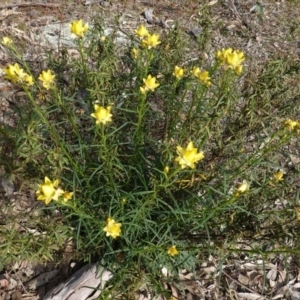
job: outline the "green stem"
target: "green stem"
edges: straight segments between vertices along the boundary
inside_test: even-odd
[[[78,167],[76,163],[72,158],[65,147],[65,145],[53,127],[45,116],[40,108],[36,103],[33,98],[32,94],[29,92],[28,88],[24,85],[23,87],[25,92],[27,96],[30,100],[35,110],[38,114],[42,121],[47,127],[48,131],[49,130],[54,141],[57,146],[64,154],[68,159],[73,166],[75,170],[83,176],[84,175]]]

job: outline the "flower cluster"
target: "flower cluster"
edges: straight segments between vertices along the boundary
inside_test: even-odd
[[[31,86],[34,84],[33,77],[25,72],[16,62],[14,65],[8,64],[8,66],[7,67],[3,69],[4,75],[5,73],[4,78],[12,82],[13,83],[17,83],[22,84],[27,86]],[[55,76],[56,75],[52,74],[51,70],[46,70],[48,71],[42,71],[42,72],[38,78],[42,83],[43,87],[48,90],[50,88],[54,81]]]
[[[219,61],[223,64],[225,64],[227,68],[232,69],[237,75],[241,74],[242,70],[242,64],[245,59],[244,53],[243,52],[238,50],[234,50],[231,48],[224,49],[224,48],[221,50],[217,51],[216,56]]]
[[[33,79],[33,77],[25,72],[16,62],[14,65],[8,64],[8,66],[2,70],[5,73],[4,78],[12,82],[12,83],[16,83],[23,84],[27,86],[30,86],[34,84]]]
[[[37,200],[44,201],[47,206],[52,201],[58,201],[60,200],[67,201],[73,198],[73,192],[67,192],[60,188],[58,179],[51,181],[48,177],[44,177],[44,182],[40,184],[36,192]],[[178,156],[175,159],[179,166],[176,171],[187,168],[195,169],[197,163],[205,157],[203,152],[197,149],[191,140],[186,147],[177,146],[176,152]],[[243,52],[229,48],[216,52],[217,59],[229,69],[231,69],[237,74],[242,73],[242,64],[245,59]],[[161,43],[159,34],[150,34],[145,26],[141,25],[135,32],[136,36],[140,39],[140,49],[132,48],[131,53],[132,59],[137,59],[142,48],[149,49],[153,49]],[[33,78],[22,70],[18,64],[10,65],[4,69],[5,74],[5,78],[15,83],[20,83],[29,85],[33,85]],[[112,106],[105,107],[94,104],[94,112],[89,115],[95,119],[96,124],[101,124],[105,125],[112,121],[113,114],[111,112]],[[122,234],[122,223],[116,221],[112,216],[106,217],[105,226],[103,223],[102,232],[106,232],[106,237],[110,237],[114,240]],[[202,70],[198,67],[194,67],[190,72],[191,76],[195,77],[199,82],[207,87],[211,85],[211,75],[207,70]],[[144,95],[153,91],[160,86],[156,77],[152,77],[149,73],[146,78],[143,78],[143,85],[139,87],[139,91]],[[84,24],[82,20],[76,20],[69,24],[70,28],[72,34],[79,38],[84,38],[85,34],[89,28],[88,23]],[[46,90],[50,89],[54,82],[55,76],[51,70],[43,71],[38,78]],[[235,196],[245,193],[249,190],[250,185],[245,179],[243,182],[236,187]],[[178,80],[182,79],[187,71],[183,68],[179,66],[174,66],[173,76]],[[284,125],[289,131],[299,127],[298,122],[287,120]],[[172,257],[179,254],[175,244],[166,249],[166,253]],[[282,180],[283,173],[278,172],[274,176],[276,182]],[[163,171],[166,177],[171,176],[169,166],[165,166]],[[1,44],[8,45],[13,42],[8,38],[3,38]],[[122,198],[122,204],[126,204],[126,199]],[[105,41],[105,37],[101,37],[101,41]],[[144,73],[147,74],[148,68]]]
[[[300,122],[289,119],[287,121],[286,119],[283,123],[284,128],[285,128],[289,131],[296,131],[298,134],[300,131]]]
[[[142,47],[147,48],[149,49],[154,48],[160,44],[162,42],[158,39],[161,37],[157,34],[155,34],[151,35],[148,31],[146,27],[142,25],[140,25],[136,31],[135,29],[135,34],[140,38]]]
[[[207,86],[208,88],[211,84],[211,78],[209,72],[205,70],[201,71],[199,67],[194,67],[190,72],[191,75],[197,78],[199,82]],[[172,75],[174,76],[179,80],[184,77],[185,73],[185,70],[182,68],[178,66],[176,66],[175,65],[174,70]]]
[[[201,71],[199,67],[194,67],[191,72],[192,75],[196,77],[199,81],[200,82],[204,84],[208,87],[211,85],[211,78],[208,71]]]
[[[51,201],[51,200],[58,201],[61,196],[65,202],[71,199],[73,195],[73,192],[67,192],[63,190],[58,186],[59,184],[59,180],[57,179],[53,182],[46,176],[44,179],[44,183],[40,184],[38,190],[36,191],[37,199],[38,200],[44,201],[47,206]]]

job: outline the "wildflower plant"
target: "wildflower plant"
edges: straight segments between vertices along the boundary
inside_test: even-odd
[[[30,65],[21,59],[3,69],[5,79],[22,87],[26,98],[21,109],[16,110],[17,117],[15,129],[1,124],[2,141],[11,141],[11,158],[2,144],[1,158],[6,174],[21,178],[26,183],[22,186],[33,191],[38,202],[39,219],[31,218],[48,234],[33,238],[29,233],[13,232],[12,239],[21,244],[28,238],[33,249],[45,245],[33,258],[31,249],[22,250],[15,245],[14,252],[8,252],[9,237],[0,231],[1,253],[7,253],[6,261],[11,261],[16,255],[42,260],[55,259],[62,250],[67,240],[73,240],[76,258],[87,261],[96,259],[115,272],[113,281],[116,287],[130,286],[143,271],[156,285],[163,266],[175,276],[180,269],[193,269],[196,263],[221,248],[226,252],[239,251],[237,241],[244,237],[258,235],[261,242],[252,247],[253,252],[275,246],[270,238],[274,231],[267,229],[275,224],[285,226],[280,239],[284,240],[284,233],[288,227],[299,223],[293,201],[283,210],[276,210],[274,201],[279,195],[292,197],[294,190],[291,185],[284,190],[285,179],[294,174],[281,172],[284,147],[298,138],[299,125],[295,114],[278,116],[268,115],[258,122],[258,108],[268,104],[256,102],[263,89],[256,90],[264,76],[264,70],[253,87],[243,90],[240,79],[246,72],[247,55],[240,49],[215,49],[211,60],[186,63],[183,50],[186,45],[180,30],[173,30],[164,35],[149,30],[142,25],[132,32],[132,44],[121,54],[115,46],[112,35],[104,38],[101,23],[95,23],[92,30],[83,20],[75,20],[70,25],[70,32],[76,36],[80,59],[69,58],[67,53],[49,53],[47,68],[35,77]],[[2,44],[13,49],[11,53],[20,57],[19,53],[8,38],[2,40]],[[62,216],[55,224],[48,224],[57,209]],[[71,80],[67,83],[62,76],[63,72],[69,72]],[[45,93],[46,101],[38,97]],[[246,228],[244,222],[252,225]]]

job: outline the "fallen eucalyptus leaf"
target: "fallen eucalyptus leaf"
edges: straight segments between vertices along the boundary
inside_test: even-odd
[[[251,293],[238,293],[238,296],[245,299],[250,300],[262,300],[266,299],[266,298],[260,295],[255,294]]]

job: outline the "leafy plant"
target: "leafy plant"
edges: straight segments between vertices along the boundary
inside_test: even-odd
[[[67,52],[49,53],[47,70],[42,70],[37,78],[19,53],[13,41],[6,36],[1,42],[19,62],[3,68],[6,79],[22,87],[27,97],[16,112],[18,124],[13,128],[1,123],[1,138],[9,143],[14,157],[8,157],[2,143],[1,158],[6,174],[23,179],[26,187],[36,192],[36,199],[46,203],[38,208],[38,217],[31,212],[27,221],[41,233],[37,235],[27,229],[0,229],[1,253],[6,253],[5,262],[19,258],[36,259],[59,259],[59,253],[67,242],[73,241],[77,260],[98,260],[117,275],[113,278],[115,286],[125,294],[131,294],[139,281],[148,282],[158,288],[163,266],[174,276],[181,268],[193,269],[198,262],[219,249],[223,252],[240,251],[239,243],[247,244],[251,253],[268,250],[272,252],[282,250],[285,237],[293,237],[294,249],[298,249],[299,229],[298,197],[293,183],[299,172],[287,164],[287,155],[293,151],[289,145],[296,144],[300,128],[296,112],[280,98],[287,91],[286,84],[294,76],[299,76],[299,69],[280,61],[270,62],[256,79],[242,82],[241,77],[245,72],[243,65],[247,59],[242,51],[230,48],[216,49],[214,58],[202,65],[185,61],[184,41],[180,30],[174,29],[164,36],[150,32],[141,25],[131,37],[131,45],[124,50],[116,49],[113,36],[104,36],[101,24],[97,24],[91,29],[79,19],[70,24],[71,31],[76,37],[78,52],[76,57],[70,57]],[[278,69],[286,76],[283,80],[277,76]],[[51,221],[58,210],[57,222]],[[5,165],[5,159],[13,162]],[[290,89],[289,98],[294,96]],[[12,223],[8,216],[6,223]]]

